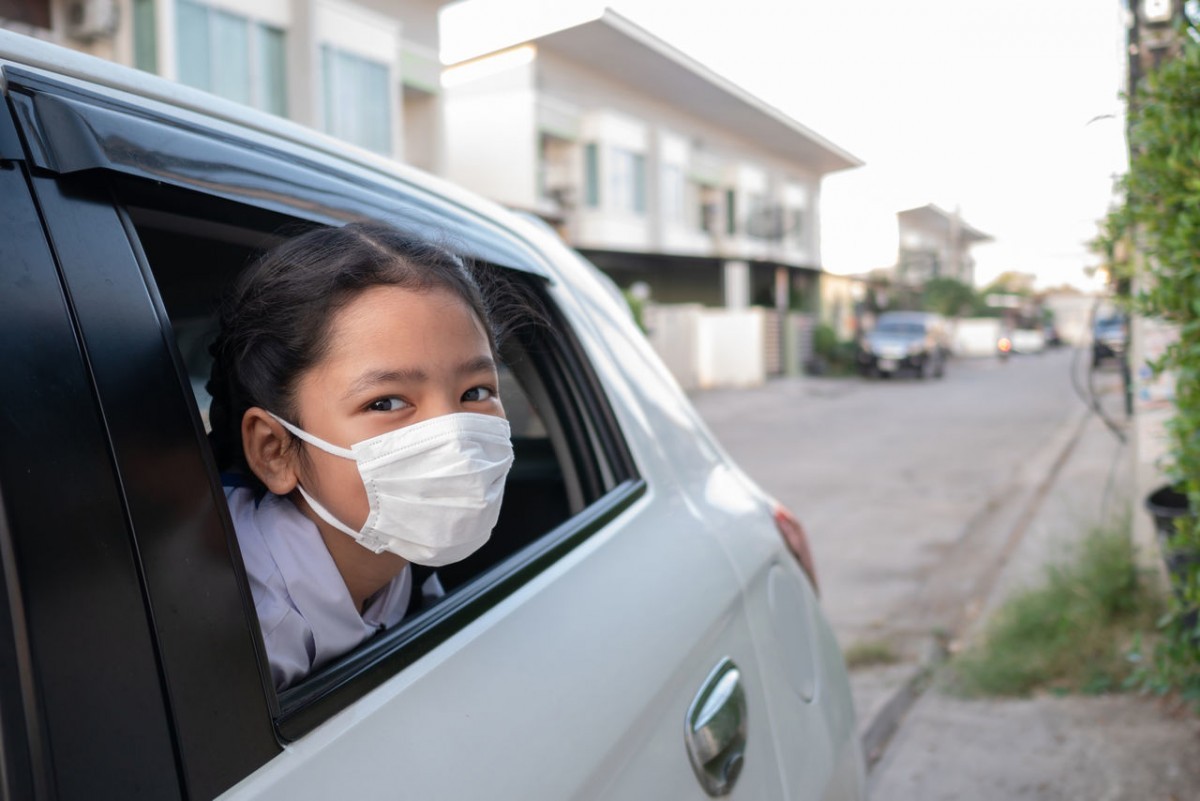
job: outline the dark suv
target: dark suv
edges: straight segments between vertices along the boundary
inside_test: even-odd
[[[1127,318],[1123,315],[1118,314],[1096,319],[1093,327],[1093,366],[1098,366],[1106,360],[1111,359],[1119,360],[1124,358],[1128,341],[1128,327]]]

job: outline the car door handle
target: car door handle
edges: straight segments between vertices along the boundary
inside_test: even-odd
[[[705,791],[715,798],[729,793],[742,770],[747,733],[745,692],[741,682],[740,669],[728,658],[724,658],[709,675],[688,710],[685,723],[685,739],[689,756],[696,775]]]

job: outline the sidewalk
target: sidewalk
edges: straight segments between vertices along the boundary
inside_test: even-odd
[[[942,693],[937,683],[938,646],[932,642],[921,662],[853,671],[852,682],[868,759],[874,762],[870,777],[872,798],[887,801],[958,799],[985,801],[1004,799],[1200,799],[1200,721],[1184,712],[1136,695],[1096,697],[1037,697],[1025,700],[964,700]],[[951,638],[968,639],[976,635],[989,614],[1012,593],[1039,580],[1046,565],[1059,560],[1093,525],[1128,513],[1143,514],[1140,506],[1131,507],[1128,452],[1099,419],[1081,410],[1059,442],[1048,443],[1045,456],[1036,467],[1044,477],[1037,490],[1013,501],[1021,507],[1003,566],[959,631],[949,632]]]

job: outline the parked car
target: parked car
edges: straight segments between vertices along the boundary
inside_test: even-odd
[[[949,353],[949,339],[944,318],[936,313],[897,311],[884,313],[879,316],[875,326],[862,340],[857,356],[859,371],[865,375],[890,375],[902,370],[911,371],[921,379],[930,374],[938,378],[943,377]]]
[[[863,770],[846,670],[811,583],[781,536],[798,537],[789,517],[725,456],[636,328],[608,280],[546,230],[444,182],[246,107],[0,30],[0,375],[0,796],[7,798],[111,799],[223,798],[674,799],[723,794],[756,799],[862,799]],[[366,217],[402,222],[514,276],[544,304],[551,325],[527,328],[503,351],[502,392],[517,454],[497,528],[485,549],[442,573],[445,598],[282,692],[274,690],[247,580],[206,433],[205,395],[215,299],[249,260],[293,231]]]
[[[1094,367],[1109,359],[1119,360],[1124,358],[1128,340],[1128,329],[1127,320],[1124,315],[1118,314],[1097,319],[1093,326],[1093,356],[1092,363]]]

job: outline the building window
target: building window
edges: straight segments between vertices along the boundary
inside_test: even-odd
[[[686,200],[687,188],[683,171],[680,167],[672,165],[665,165],[662,170],[661,177],[661,208],[664,221],[669,224],[681,226],[687,224],[687,209],[688,205]]]
[[[646,212],[646,201],[645,158],[642,154],[616,147],[613,152],[613,165],[611,175],[611,180],[614,208],[620,211],[640,215]]]
[[[588,143],[585,147],[585,203],[590,208],[599,208],[599,158],[598,147],[596,143]]]
[[[43,29],[51,29],[52,25],[50,0],[18,0],[14,2],[8,2],[0,4],[0,19]]]
[[[716,187],[696,181],[690,181],[690,185],[693,189],[694,196],[695,220],[697,230],[711,235],[718,231],[720,223],[720,192]]]
[[[323,91],[324,128],[326,132],[367,149],[384,154],[392,153],[391,112],[391,96],[388,66],[323,44],[321,51]]]
[[[736,201],[736,190],[732,189],[726,189],[725,194],[726,228],[726,233],[730,235],[734,235],[738,232]]]
[[[134,0],[133,9],[134,43],[134,67],[147,72],[158,73],[157,53],[156,20],[154,5],[154,0]]]
[[[178,76],[182,83],[279,115],[286,115],[286,89],[284,32],[277,28],[188,0],[179,0],[176,9],[176,32],[178,43]],[[140,61],[145,58],[146,44],[141,44],[135,57]],[[143,11],[152,30],[153,21],[152,12]],[[148,44],[152,55],[153,38]]]
[[[787,230],[787,235],[796,246],[802,247],[805,243],[805,228],[804,223],[805,213],[805,209],[800,207],[793,207],[788,209]]]

